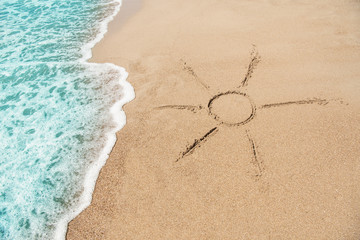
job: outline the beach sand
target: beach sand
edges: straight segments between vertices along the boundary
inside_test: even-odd
[[[118,140],[98,180],[91,205],[69,224],[67,239],[328,239],[360,239],[360,66],[360,2],[353,0],[302,1],[278,0],[200,0],[194,1],[172,0],[151,0],[138,1],[124,0],[122,9],[117,17],[109,26],[109,33],[93,50],[95,62],[111,62],[124,67],[129,73],[128,81],[135,87],[136,99],[124,107],[127,117],[127,124],[117,135]],[[209,113],[208,102],[220,93],[227,93],[214,99]]]

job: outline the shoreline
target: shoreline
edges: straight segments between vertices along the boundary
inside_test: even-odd
[[[360,44],[360,33],[356,28],[358,3],[349,2],[343,5],[325,2],[297,4],[290,1],[248,2],[198,2],[185,4],[179,0],[168,1],[162,0],[150,1],[144,0],[142,8],[124,25],[114,21],[109,24],[109,33],[93,49],[92,62],[110,62],[125,67],[129,73],[128,80],[136,90],[137,98],[123,108],[128,116],[126,127],[116,133],[117,141],[97,180],[91,205],[70,222],[66,239],[234,239],[239,236],[244,239],[276,238],[317,239],[357,239],[360,235],[358,228],[360,189],[356,184],[360,167],[357,160],[360,154],[355,143],[360,140],[359,117],[360,102],[356,80],[360,75],[356,65],[359,60]],[[206,108],[214,95],[234,89],[240,85],[239,91],[246,93],[257,107],[255,116],[241,126],[226,126],[209,117]],[[253,57],[251,53],[254,43],[260,59],[255,68],[250,68]],[[194,141],[202,143],[195,150],[187,151]],[[191,106],[187,108],[172,107],[161,110],[160,106]],[[223,114],[233,117],[229,106]],[[249,75],[247,87],[240,82]],[[271,107],[261,110],[261,106],[282,106]]]
[[[85,174],[83,184],[84,190],[78,201],[79,205],[77,206],[62,217],[58,222],[55,228],[54,237],[56,239],[65,239],[67,232],[68,224],[90,205],[98,176],[102,167],[104,166],[116,142],[116,133],[124,127],[126,123],[126,116],[122,107],[126,104],[132,101],[135,97],[134,91],[130,83],[126,81],[128,76],[128,74],[124,68],[115,64],[106,62],[107,63],[99,63],[92,61],[93,54],[92,53],[94,47],[104,38],[108,31],[109,22],[112,23],[121,10],[123,0],[114,0],[119,4],[114,9],[112,14],[103,19],[99,27],[99,32],[93,40],[85,44],[82,48],[82,57],[79,62],[86,65],[105,65],[114,69],[119,72],[120,78],[118,82],[119,85],[122,89],[122,93],[121,98],[114,103],[109,110],[112,116],[112,120],[115,125],[111,131],[105,133],[104,137],[106,140],[97,160],[89,166]]]
[[[117,0],[121,2],[119,11],[114,16],[111,21],[107,23],[106,27],[106,31],[100,40],[95,43],[91,48],[91,53],[92,53],[91,57],[87,59],[88,62],[93,63],[112,63],[110,58],[106,61],[98,59],[98,56],[102,56],[102,54],[93,53],[94,49],[97,49],[99,45],[102,45],[102,40],[103,42],[105,38],[111,38],[121,30],[121,28],[125,26],[126,24],[142,7],[143,0]],[[126,4],[123,3],[125,2]]]

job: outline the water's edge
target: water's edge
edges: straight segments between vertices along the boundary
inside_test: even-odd
[[[97,179],[101,169],[105,164],[116,142],[116,133],[124,127],[126,123],[126,116],[121,107],[135,98],[135,93],[131,84],[126,81],[128,74],[124,68],[111,63],[99,63],[87,62],[92,56],[92,48],[103,39],[105,34],[108,30],[108,25],[120,11],[122,0],[115,0],[119,3],[115,8],[113,13],[102,21],[100,25],[100,30],[96,37],[90,42],[89,42],[82,47],[82,57],[79,62],[89,66],[102,65],[110,66],[120,72],[121,77],[119,80],[119,84],[122,89],[122,93],[121,97],[110,109],[113,120],[116,124],[114,128],[106,134],[106,143],[104,148],[102,149],[98,158],[89,168],[89,169],[85,175],[84,182],[84,191],[80,197],[79,204],[73,209],[62,217],[57,224],[55,229],[54,238],[55,240],[65,239],[69,222],[75,218],[91,204],[93,191],[94,191]]]

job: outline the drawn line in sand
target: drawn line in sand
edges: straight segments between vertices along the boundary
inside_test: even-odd
[[[250,142],[253,154],[253,162],[257,169],[257,173],[256,177],[258,177],[258,178],[262,176],[264,170],[262,162],[258,159],[258,155],[255,142],[254,141],[249,132],[249,130],[246,130],[246,134],[249,141]]]
[[[256,113],[256,107],[254,103],[248,95],[244,93],[237,91],[229,91],[221,93],[220,93],[214,96],[209,100],[208,105],[208,111],[209,115],[222,124],[229,126],[238,126],[246,124],[254,118]],[[222,117],[217,114],[213,109],[213,103],[217,101],[217,100],[221,100],[222,97],[228,96],[230,95],[235,96],[239,99],[240,98],[245,99],[249,102],[246,103],[251,107],[248,108],[251,108],[251,113],[246,117],[242,119],[238,119],[237,121],[228,122],[230,121],[224,121]]]
[[[195,80],[199,83],[207,90],[211,89],[210,88],[210,86],[209,86],[201,80],[200,79],[195,72],[191,66],[187,65],[187,64],[184,60],[183,62],[183,69],[187,72],[194,77]]]
[[[251,58],[250,62],[248,66],[247,72],[240,86],[238,86],[238,88],[247,86],[248,84],[248,82],[252,76],[253,72],[257,65],[260,61],[261,58],[257,50],[255,45],[253,45],[253,49],[251,53]]]
[[[218,127],[214,127],[203,136],[201,138],[197,139],[194,140],[194,143],[187,147],[187,148],[183,153],[182,151],[181,156],[175,161],[177,162],[184,157],[192,154],[196,148],[200,147],[202,143],[204,143],[209,138],[214,135],[218,132]]]
[[[282,102],[278,103],[267,104],[260,106],[260,108],[264,108],[279,107],[289,105],[295,105],[312,104],[325,105],[329,103],[329,101],[325,99],[314,98],[312,99],[311,99],[295,101]]]
[[[157,109],[169,109],[184,110],[188,110],[194,113],[196,113],[201,110],[205,108],[204,107],[200,105],[195,106],[191,105],[163,105],[165,106],[161,106],[154,108]]]

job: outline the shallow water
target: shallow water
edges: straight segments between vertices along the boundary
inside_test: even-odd
[[[124,124],[125,119],[120,106],[133,97],[132,89],[125,81],[127,74],[123,69],[111,64],[97,64],[85,62],[91,55],[91,47],[103,36],[108,22],[120,7],[120,2],[112,0],[71,0],[67,1],[55,0],[1,0],[0,5],[0,192],[0,239],[51,239],[64,237],[67,222],[89,203],[93,186],[99,170],[103,164],[115,140],[115,132]],[[117,102],[116,109],[109,110]]]

